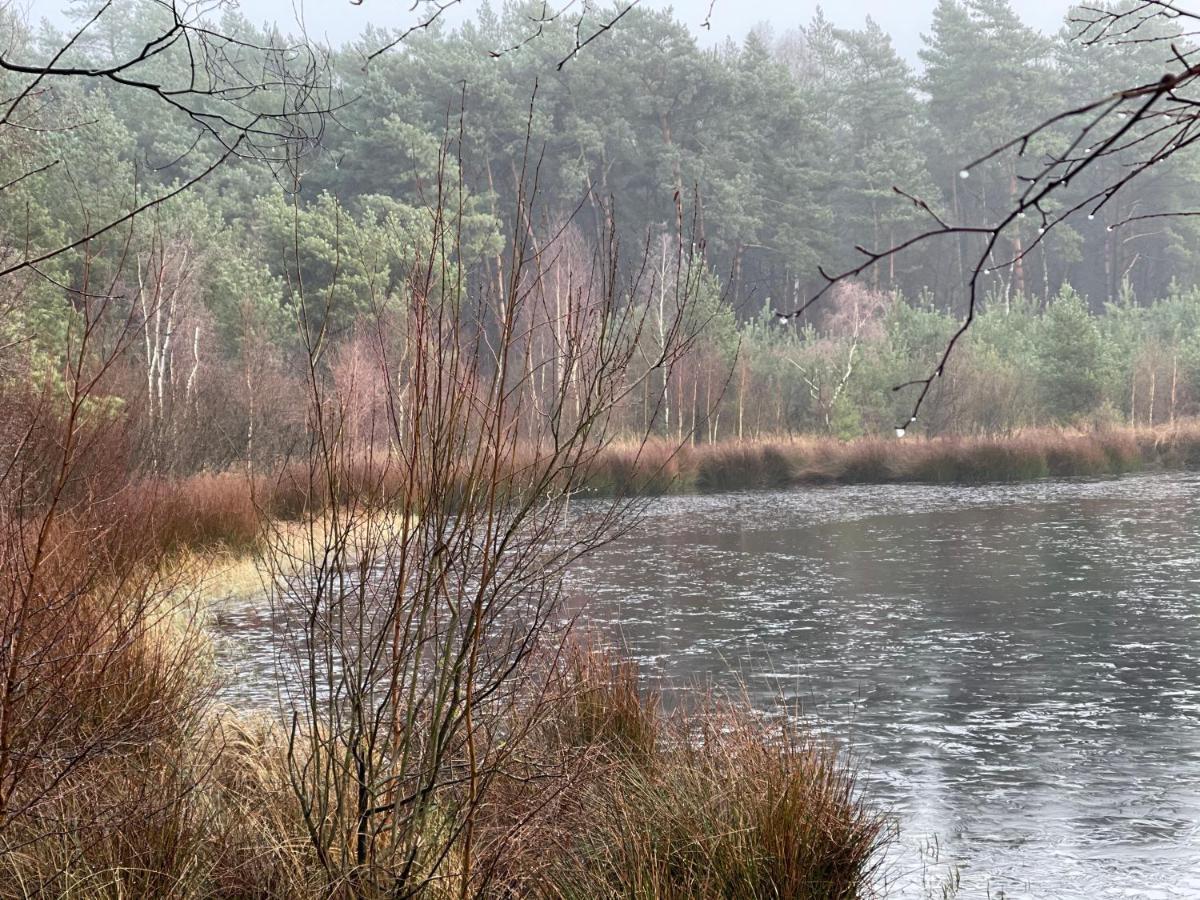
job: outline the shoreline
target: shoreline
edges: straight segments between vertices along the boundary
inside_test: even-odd
[[[720,493],[724,491],[836,484],[970,484],[1022,482],[1051,477],[1093,477],[1137,472],[1200,469],[1200,420],[1162,427],[1083,430],[1041,428],[1000,436],[868,438],[841,441],[833,438],[783,437],[677,447],[661,440],[640,448],[615,445],[601,453],[585,481],[584,494],[602,496]]]
[[[1051,477],[1102,477],[1149,471],[1200,470],[1200,419],[1154,429],[1117,428],[1098,430],[1035,429],[1006,436],[867,438],[845,441],[820,437],[771,438],[682,446],[659,438],[641,446],[615,443],[597,452],[574,495],[583,498],[630,498],[838,484],[970,484],[1026,482]],[[138,516],[140,536],[174,555],[200,554],[224,569],[228,580],[244,584],[257,580],[254,564],[262,553],[265,526],[286,543],[302,549],[304,533],[325,515],[326,503],[307,491],[305,480],[283,469],[274,475],[230,471],[148,480],[120,500]],[[350,489],[360,489],[362,484],[384,486],[387,476],[352,469],[347,476]]]

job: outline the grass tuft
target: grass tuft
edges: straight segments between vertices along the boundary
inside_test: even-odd
[[[1040,478],[1113,475],[1143,470],[1200,468],[1200,421],[1152,429],[1112,428],[1089,430],[1042,428],[1002,436],[948,437],[864,438],[848,441],[815,437],[779,438],[687,446],[672,457],[673,490],[711,492],[829,483],[890,483],[899,482],[954,483],[1013,482]],[[641,490],[646,469],[663,464],[665,449],[651,447],[637,463],[619,457],[620,449],[601,455],[597,468],[605,476],[588,482],[596,493],[635,493]],[[652,494],[670,489],[657,480]]]
[[[746,707],[702,695],[686,709],[664,714],[657,694],[639,689],[637,668],[606,653],[593,651],[575,665],[577,684],[560,722],[559,736],[587,753],[588,762],[505,862],[505,885],[510,894],[561,897],[826,898],[860,896],[870,888],[881,849],[892,835],[885,817],[867,807],[856,790],[853,768],[830,746],[749,713]]]

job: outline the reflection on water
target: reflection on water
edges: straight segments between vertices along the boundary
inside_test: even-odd
[[[920,896],[920,846],[936,834],[942,858],[962,865],[963,897],[1200,897],[1200,476],[1159,475],[1123,479],[980,487],[842,487],[657,500],[636,532],[577,567],[570,593],[593,623],[624,643],[652,675],[684,683],[746,684],[754,701],[766,708],[786,703],[856,748],[873,796],[896,812],[905,838],[888,863],[892,896]],[[238,670],[236,697],[256,703],[273,699],[269,621],[250,607],[223,616],[227,664]]]

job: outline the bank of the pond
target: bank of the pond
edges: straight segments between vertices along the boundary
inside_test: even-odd
[[[707,694],[668,712],[640,681],[636,666],[582,641],[548,648],[528,674],[504,683],[517,696],[511,716],[457,726],[436,771],[427,772],[391,747],[329,737],[302,713],[286,719],[213,703],[214,659],[193,600],[254,589],[286,563],[303,573],[333,514],[260,525],[274,553],[258,554],[249,539],[207,549],[181,547],[164,556],[163,571],[129,563],[137,541],[165,548],[179,539],[151,534],[186,511],[131,492],[120,501],[146,516],[118,518],[82,556],[122,567],[119,582],[54,604],[31,639],[57,649],[39,671],[69,666],[51,703],[33,696],[56,724],[58,746],[82,754],[64,767],[42,750],[41,733],[26,725],[15,747],[30,763],[15,778],[4,838],[13,851],[0,856],[0,884],[15,885],[19,896],[368,898],[409,894],[438,898],[531,896],[844,897],[868,894],[893,833],[888,817],[864,798],[852,759],[825,741]],[[104,658],[70,657],[81,629],[120,636],[130,615],[150,616]],[[386,511],[362,518],[343,538],[350,555],[389,535],[402,520]],[[460,774],[472,767],[474,746],[482,755],[480,790]],[[234,475],[203,480],[228,500]],[[388,776],[382,788],[361,779],[364,763]],[[219,537],[221,517],[211,516],[202,533]],[[56,589],[65,574],[53,569],[44,581]],[[152,609],[138,604],[145,590],[159,599]],[[360,812],[364,796],[389,800]],[[210,502],[193,515],[216,512],[225,504]],[[463,849],[468,820],[474,851]]]
[[[592,497],[700,493],[819,484],[956,483],[1013,482],[1050,477],[1099,476],[1151,470],[1186,470],[1200,467],[1200,420],[1164,427],[1084,430],[1034,429],[1008,435],[960,437],[875,437],[844,441],[823,437],[785,437],[680,446],[676,441],[656,440],[640,445],[614,443],[600,451],[580,476],[583,495]],[[288,530],[287,540],[302,540],[306,526],[326,515],[331,503],[326,489],[314,490],[308,470],[293,466],[271,473],[250,475],[234,471],[145,480],[115,499],[130,527],[106,536],[113,542],[139,548],[149,541],[171,551],[220,551],[241,568],[261,550],[266,527]],[[376,505],[403,495],[399,475],[382,466],[348,465],[337,488],[354,497],[374,496]],[[517,491],[530,459],[512,462],[507,489]]]
[[[400,799],[371,813],[369,850],[364,857],[347,806],[360,787],[351,767],[330,766],[330,771],[298,781],[296,771],[308,772],[303,740],[269,717],[215,711],[138,737],[141,744],[69,773],[49,815],[12,817],[4,834],[13,850],[0,856],[0,879],[20,896],[105,897],[207,897],[372,898],[389,896],[472,897],[673,896],[678,897],[813,898],[863,896],[870,891],[893,831],[886,816],[863,801],[851,760],[826,743],[771,726],[746,710],[709,701],[691,714],[665,714],[654,696],[639,688],[636,667],[584,649],[550,673],[555,689],[551,703],[544,691],[536,696],[537,717],[523,722],[507,769],[476,798],[455,774],[468,765],[463,751],[450,752],[445,776],[406,771],[381,748],[376,765],[434,793],[414,816]],[[146,702],[202,708],[203,679],[191,678],[167,698],[147,688]],[[464,863],[462,831],[469,817],[477,851]],[[60,706],[74,714],[77,696],[60,697]],[[322,818],[314,820],[310,809],[323,801]]]
[[[1092,430],[1032,429],[1006,436],[867,438],[845,441],[820,437],[787,437],[680,446],[663,441],[639,447],[614,446],[599,458],[588,479],[588,492],[596,495],[710,492],[816,484],[959,483],[1012,482],[1051,477],[1101,476],[1151,470],[1200,468],[1200,422],[1193,421],[1161,428],[1112,428]]]

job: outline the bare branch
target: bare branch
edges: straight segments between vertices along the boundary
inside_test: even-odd
[[[800,317],[836,285],[862,274],[875,265],[927,244],[970,236],[980,239],[967,273],[965,316],[928,375],[896,386],[895,391],[919,388],[910,416],[896,427],[899,435],[916,420],[927,397],[977,315],[983,275],[1013,266],[1043,244],[1050,231],[1078,214],[1093,220],[1127,187],[1200,139],[1200,100],[1186,93],[1200,86],[1200,63],[1190,61],[1197,51],[1180,45],[1181,34],[1140,33],[1150,22],[1200,18],[1170,2],[1147,0],[1130,8],[1117,10],[1084,7],[1071,21],[1081,27],[1075,38],[1086,46],[1140,41],[1161,43],[1169,49],[1168,63],[1179,67],[1155,80],[1126,87],[1097,100],[1056,113],[965,165],[959,175],[968,180],[975,171],[1002,158],[1025,160],[1035,138],[1056,136],[1067,128],[1067,144],[1061,152],[1047,154],[1032,170],[1015,175],[1024,186],[1013,204],[990,223],[951,223],[937,213],[929,202],[897,187],[892,190],[931,218],[934,226],[882,249],[854,248],[864,257],[860,262],[834,274],[818,269],[824,284],[794,310],[775,312],[782,324]],[[1108,158],[1120,163],[1117,174],[1086,195],[1063,202],[1069,187],[1079,176]],[[1036,236],[1006,260],[993,261],[1001,239],[1016,231],[1029,213],[1040,217]],[[1110,231],[1132,222],[1151,219],[1192,217],[1196,213],[1164,211],[1127,217],[1107,224]]]

